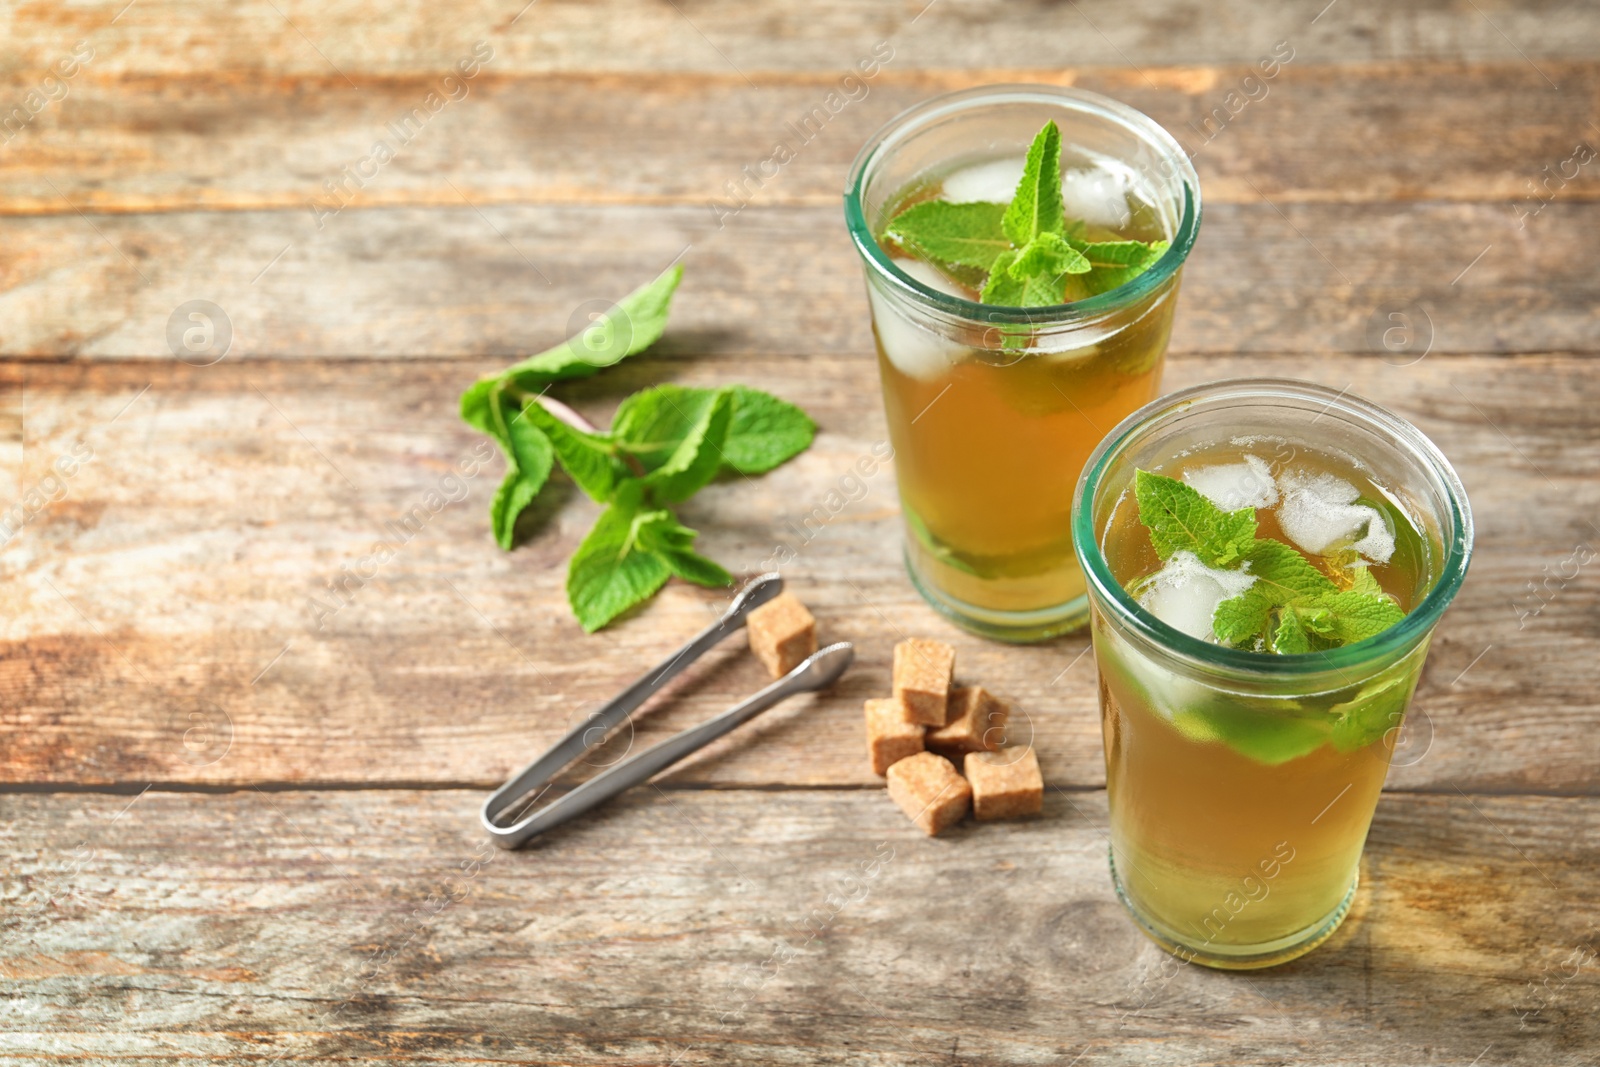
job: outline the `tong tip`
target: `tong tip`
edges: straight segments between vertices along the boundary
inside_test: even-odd
[[[784,583],[781,574],[777,572],[769,572],[754,577],[741,588],[722,617],[725,622],[741,619],[745,614],[775,598],[782,592]]]
[[[853,645],[848,642],[839,642],[823,648],[809,657],[792,671],[789,677],[803,683],[805,689],[821,689],[833,683],[846,671],[853,661],[854,655]]]

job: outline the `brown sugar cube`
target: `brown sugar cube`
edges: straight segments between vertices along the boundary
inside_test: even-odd
[[[887,770],[887,782],[889,795],[907,816],[927,834],[934,835],[961,820],[968,809],[973,790],[946,758],[927,752],[922,752],[893,763]]]
[[[964,761],[964,771],[973,792],[975,817],[981,820],[1000,819],[1039,813],[1042,809],[1043,783],[1036,756],[1030,745],[999,750],[968,753]]]
[[[907,721],[938,727],[944,726],[948,718],[948,695],[953,671],[955,652],[953,647],[942,642],[924,639],[908,639],[895,644],[893,662],[893,688],[895,697],[901,702],[903,714]]]
[[[957,756],[970,752],[999,749],[1005,740],[1005,729],[1010,711],[1009,703],[994,696],[980,686],[952,688],[949,693],[950,718],[947,725],[929,731],[926,737],[926,748],[946,755]]]
[[[874,773],[884,775],[892,764],[924,750],[924,727],[906,722],[903,717],[899,702],[891,698],[867,699],[864,704],[869,759]]]
[[[782,678],[817,650],[815,620],[807,608],[794,596],[786,592],[750,612],[746,623],[751,651],[765,664],[774,678]]]

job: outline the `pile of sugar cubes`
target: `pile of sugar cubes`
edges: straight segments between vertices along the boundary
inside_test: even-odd
[[[1004,747],[1011,706],[979,686],[953,686],[955,648],[937,640],[907,639],[894,646],[893,697],[865,701],[868,753],[874,772],[886,776],[889,795],[917,826],[932,836],[962,820],[970,806],[977,820],[992,820],[1034,814],[1042,810],[1043,782],[1032,746]],[[958,774],[954,760],[962,760],[962,772]]]
[[[1032,746],[1004,747],[1011,706],[979,686],[953,685],[955,648],[937,640],[907,639],[894,646],[893,696],[864,702],[868,752],[873,772],[887,777],[888,794],[917,826],[932,836],[960,821],[970,808],[978,820],[995,820],[1040,813],[1044,786]],[[787,592],[752,611],[747,619],[749,646],[775,679],[787,674],[817,650],[815,620],[804,604]],[[963,763],[959,774],[952,759]]]

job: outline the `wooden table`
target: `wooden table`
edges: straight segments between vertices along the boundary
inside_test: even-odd
[[[0,702],[0,1062],[46,1064],[134,1059],[244,1063],[1571,1064],[1600,1062],[1600,575],[1600,380],[1590,362],[1600,349],[1600,11],[1576,0],[1366,3],[1133,0],[745,3],[728,0],[464,0],[446,5],[313,0],[84,0],[0,8],[7,126],[0,152],[3,498],[22,502],[5,547]],[[1105,869],[1105,800],[1092,660],[1082,635],[1019,650],[957,634],[919,601],[902,575],[893,473],[886,468],[803,545],[793,531],[884,432],[862,287],[837,202],[849,158],[877,125],[928,94],[999,80],[1071,84],[1112,94],[1158,118],[1194,151],[1207,203],[1173,338],[1168,388],[1241,373],[1304,377],[1380,400],[1418,423],[1460,467],[1479,520],[1473,574],[1436,636],[1401,762],[1378,809],[1354,916],[1323,949],[1280,970],[1237,977],[1181,966],[1139,936],[1115,903]],[[749,574],[781,544],[799,550],[787,573],[831,638],[857,642],[859,664],[835,692],[786,705],[645,789],[517,854],[495,853],[475,826],[484,792],[716,611],[716,594],[674,583],[645,611],[600,636],[583,636],[563,604],[563,566],[596,510],[569,490],[541,510],[526,547],[503,554],[486,530],[498,458],[437,508],[427,502],[481,441],[455,418],[455,396],[474,376],[559,340],[584,300],[617,297],[681,254],[688,270],[667,338],[648,355],[561,395],[600,421],[626,392],[657,381],[754,383],[805,406],[821,427],[810,453],[755,482],[712,486],[684,510],[709,554]],[[896,631],[954,640],[963,668],[1022,703],[1051,789],[1043,819],[924,838],[888,803],[861,755],[860,699],[884,690]],[[876,46],[893,55],[736,214],[709,206]],[[754,689],[758,669],[732,648],[710,659],[630,740],[646,745]],[[400,553],[319,626],[312,604],[385,529],[422,505],[426,520]],[[190,300],[216,305],[232,330],[225,358],[172,358],[168,320]],[[1245,81],[1281,41],[1294,54],[1272,81]],[[892,856],[865,889],[846,880],[864,858]],[[444,80],[476,47],[491,54],[471,80]]]

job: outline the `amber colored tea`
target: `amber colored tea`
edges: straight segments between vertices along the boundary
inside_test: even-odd
[[[1307,935],[1336,925],[1352,894],[1368,827],[1401,722],[1426,653],[1426,642],[1384,672],[1324,691],[1243,693],[1176,676],[1134,650],[1099,619],[1096,632],[1114,865],[1120,889],[1158,937],[1225,964],[1230,947],[1248,946],[1255,957],[1279,943],[1308,950]],[[1364,569],[1403,611],[1410,611],[1433,583],[1423,538],[1402,506],[1348,460],[1260,438],[1191,452],[1156,472],[1183,480],[1224,509],[1254,506],[1258,536],[1291,544],[1342,590]],[[1218,604],[1235,594],[1249,574],[1211,570],[1175,556],[1163,563],[1129,493],[1121,498],[1105,523],[1102,547],[1114,577],[1152,614],[1194,638],[1215,641],[1211,623]]]
[[[1088,344],[1040,352],[1035,339],[1015,330],[997,345],[996,330],[973,326],[968,347],[934,338],[875,303],[874,322],[884,396],[914,574],[936,593],[979,611],[1025,613],[1062,605],[1086,591],[1070,539],[1070,514],[1074,488],[1088,455],[1108,430],[1156,395],[1176,298],[1176,281],[1144,300],[1116,312]],[[1086,239],[1158,241],[1166,236],[1155,210],[1096,170],[1093,160],[1067,158],[1067,210]],[[897,209],[934,198],[1009,200],[1021,159],[967,165],[943,180],[922,180],[896,197]],[[971,278],[952,276],[927,263],[900,257],[895,264],[937,290],[977,301]],[[1074,291],[1071,277],[1065,279],[1068,300],[1089,295]]]

